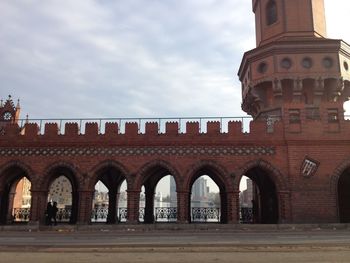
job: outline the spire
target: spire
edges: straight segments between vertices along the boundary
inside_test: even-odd
[[[20,99],[18,99],[17,102],[16,109],[20,109]]]

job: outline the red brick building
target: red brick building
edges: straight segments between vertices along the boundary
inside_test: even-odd
[[[178,128],[181,122],[168,122],[164,133],[159,132],[159,122],[125,123],[125,132],[121,132],[119,122],[109,122],[104,125],[98,122],[78,123],[44,123],[26,123],[22,126],[19,120],[19,105],[15,106],[10,98],[0,107],[1,121],[0,150],[0,223],[5,224],[11,222],[13,205],[13,193],[19,180],[25,176],[31,183],[31,198],[30,221],[44,223],[44,215],[51,183],[60,176],[68,178],[72,187],[72,198],[70,223],[91,223],[92,205],[96,181],[101,180],[109,190],[108,223],[116,222],[118,192],[122,181],[127,180],[127,222],[138,223],[141,186],[145,187],[144,223],[154,223],[154,191],[159,180],[166,175],[172,175],[176,181],[177,201],[177,223],[191,223],[191,188],[196,179],[203,175],[209,175],[219,187],[221,200],[220,219],[221,223],[239,223],[239,183],[243,175],[250,178],[259,191],[254,203],[258,204],[254,222],[261,223],[321,223],[350,221],[350,132],[350,122],[345,120],[343,105],[350,95],[350,46],[341,40],[327,39],[323,0],[253,0],[253,8],[256,18],[256,31],[257,47],[245,53],[238,73],[242,84],[242,109],[254,117],[248,134],[242,131],[242,122],[232,121],[228,123],[228,132],[223,132],[221,121],[208,121],[206,132],[201,132],[201,122],[186,122],[186,130]]]

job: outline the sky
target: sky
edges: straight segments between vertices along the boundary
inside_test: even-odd
[[[10,93],[14,99],[21,98],[22,119],[28,113],[30,118],[75,118],[148,117],[231,116],[242,116],[240,85],[237,75],[238,68],[244,52],[255,47],[254,18],[250,0],[103,0],[0,0],[0,97],[6,99]],[[328,36],[332,38],[341,38],[350,42],[350,30],[345,28],[347,13],[350,9],[350,1],[340,0],[325,0],[328,31]]]

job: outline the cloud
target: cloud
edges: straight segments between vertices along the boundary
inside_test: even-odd
[[[1,13],[0,20],[0,70],[1,96],[6,97],[8,93],[21,98],[23,111],[34,118],[65,117],[136,117],[242,115],[240,108],[241,98],[241,88],[236,74],[244,51],[254,48],[254,16],[251,10],[251,2],[238,0],[181,0],[177,1],[139,0],[120,1],[104,0],[20,1],[2,0],[0,4]]]

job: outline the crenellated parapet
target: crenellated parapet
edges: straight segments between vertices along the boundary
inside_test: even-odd
[[[233,120],[195,121],[170,121],[162,124],[156,121],[144,122],[126,121],[120,126],[120,122],[106,121],[104,123],[91,121],[66,122],[66,123],[47,121],[28,122],[21,126],[16,123],[9,123],[4,127],[4,131],[0,138],[2,145],[9,143],[15,144],[23,142],[34,143],[40,142],[57,143],[66,142],[83,143],[112,143],[130,145],[146,145],[154,143],[169,144],[201,144],[246,143],[264,143],[274,141],[283,141],[287,136],[309,141],[312,134],[312,139],[326,138],[340,139],[344,136],[349,136],[350,121],[345,120],[344,112],[339,112],[337,107],[334,108],[334,103],[322,104],[321,109],[310,108],[301,103],[292,103],[285,107],[282,116],[270,116],[266,119],[237,121]]]
[[[3,141],[10,140],[39,141],[58,142],[68,140],[72,140],[78,142],[101,140],[107,140],[124,141],[129,143],[146,144],[153,140],[174,141],[174,140],[192,142],[206,142],[210,137],[212,142],[220,142],[220,140],[229,140],[238,141],[252,139],[255,137],[262,140],[268,138],[278,138],[278,136],[283,134],[283,124],[276,121],[263,120],[251,122],[251,119],[243,118],[244,121],[237,121],[232,118],[225,119],[221,118],[218,120],[208,120],[170,121],[162,123],[155,121],[145,122],[125,121],[121,126],[121,122],[115,122],[106,120],[102,123],[101,121],[80,120],[76,122],[68,122],[45,120],[37,120],[32,122],[28,120],[22,125],[19,123],[9,123],[4,127],[4,131],[0,138]]]

